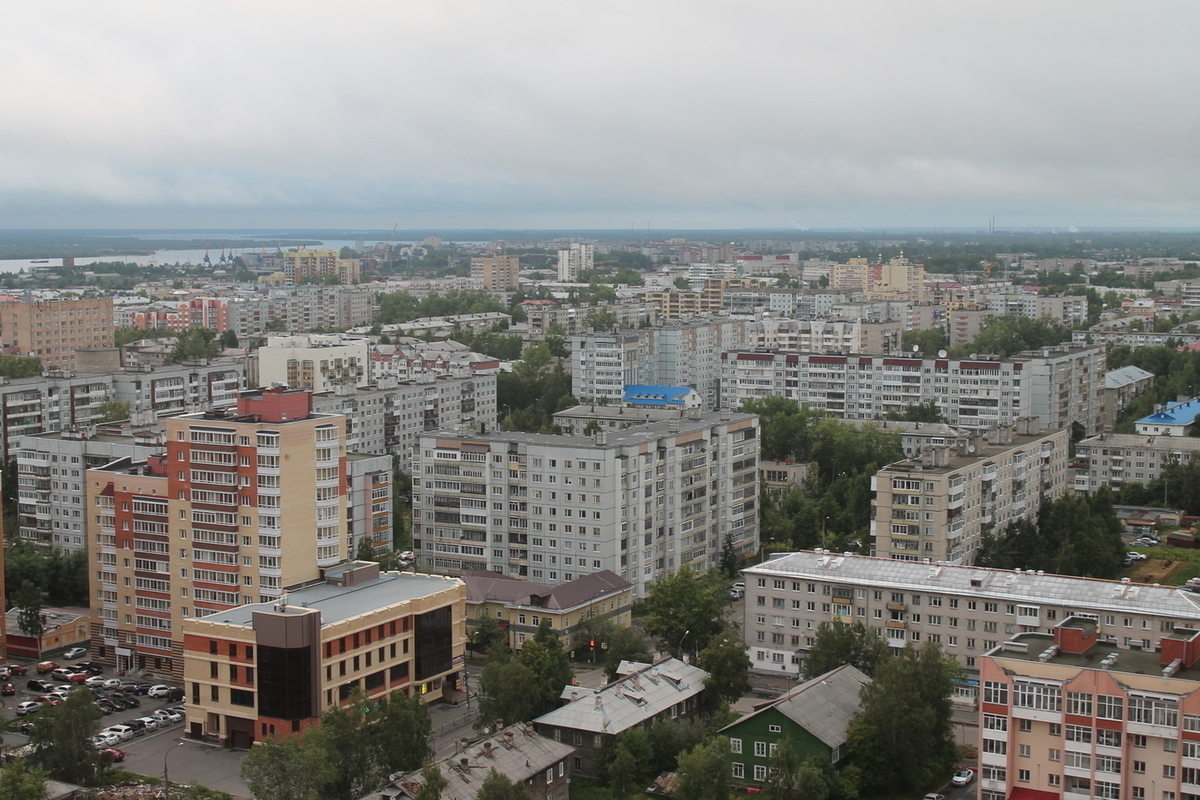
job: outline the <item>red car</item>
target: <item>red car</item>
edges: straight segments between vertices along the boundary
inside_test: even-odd
[[[69,681],[73,683],[77,683],[81,684],[86,682],[91,675],[87,672],[78,672],[70,675]]]
[[[10,683],[6,683],[0,686],[0,695],[7,696],[12,696],[16,694],[16,690],[14,685]]]
[[[28,672],[28,667],[23,665],[13,664],[9,666],[10,674],[14,675],[18,675],[25,676]]]
[[[123,762],[125,755],[123,751],[118,748],[113,747],[102,750],[98,753],[102,756],[108,756],[115,762]]]

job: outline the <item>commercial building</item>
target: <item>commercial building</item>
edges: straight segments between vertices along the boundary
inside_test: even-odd
[[[268,736],[298,733],[319,722],[326,708],[347,704],[359,690],[371,701],[397,691],[420,696],[431,703],[463,696],[465,652],[464,605],[465,587],[453,578],[405,573],[380,573],[378,563],[354,561],[325,571],[321,579],[290,592],[285,600],[236,606],[183,624],[184,687],[188,701],[186,727],[188,737],[243,749]]]
[[[860,622],[880,631],[894,649],[931,640],[971,672],[978,672],[982,655],[1017,633],[1048,630],[1071,615],[1094,618],[1104,639],[1123,648],[1153,649],[1157,640],[1177,627],[1194,627],[1200,607],[1200,597],[1179,587],[1144,584],[930,562],[916,562],[814,551],[784,554],[742,572],[747,586],[743,628],[754,670],[796,674],[820,624]]]
[[[566,704],[533,720],[533,726],[539,735],[576,747],[571,767],[576,774],[593,779],[599,778],[599,757],[606,741],[631,728],[649,726],[657,719],[672,719],[689,716],[701,707],[708,672],[671,657],[652,665],[623,661],[617,680],[595,691],[571,686],[565,687],[563,694]]]
[[[474,624],[480,617],[493,617],[507,634],[509,649],[520,650],[526,641],[534,636],[543,622],[547,622],[563,641],[564,649],[571,650],[571,636],[586,622],[603,619],[608,620],[618,627],[630,627],[633,602],[633,584],[608,570],[601,570],[549,588],[495,572],[481,571],[461,576],[467,587],[468,624]]]
[[[595,244],[570,243],[567,248],[558,250],[558,280],[566,282],[573,282],[577,280],[580,273],[594,269]]]
[[[1169,800],[1200,795],[1200,635],[1194,625],[1162,627],[1146,647],[1120,647],[1110,642],[1095,617],[1079,614],[1062,620],[1045,632],[1020,633],[996,647],[980,660],[982,689],[979,734],[980,797],[985,800],[1057,798],[1085,798]]]
[[[1117,490],[1130,483],[1146,484],[1160,477],[1164,466],[1173,463],[1186,463],[1200,452],[1200,439],[1195,437],[1104,433],[1080,441],[1076,448],[1074,487],[1077,492],[1094,493],[1101,485]]]
[[[958,443],[923,448],[921,455],[882,467],[871,479],[875,496],[871,526],[875,555],[903,560],[930,559],[958,564],[971,563],[985,533],[1001,532],[1012,522],[1035,517],[1042,503],[1060,498],[1069,487],[1068,456],[1069,435],[1067,429],[1039,430],[1033,417],[1019,418],[1014,426],[1001,426]]]
[[[127,457],[86,472],[89,545],[97,569],[91,573],[91,592],[96,604],[92,656],[99,663],[181,677],[183,641],[179,633],[183,619],[206,616],[240,604],[274,601],[287,587],[313,580],[351,555],[354,544],[347,520],[375,520],[375,505],[385,500],[360,491],[363,508],[348,508],[349,487],[344,417],[312,413],[309,393],[301,391],[267,390],[242,393],[235,412],[190,414],[166,419],[166,452],[137,461]]]
[[[0,301],[0,345],[8,354],[40,358],[43,368],[76,369],[76,350],[111,347],[114,343],[113,304],[111,297],[94,297],[75,300],[13,301]]]
[[[688,416],[588,437],[502,432],[464,436],[445,431],[423,434],[414,457],[412,512],[414,546],[423,567],[440,573],[463,574],[485,569],[551,586],[607,569],[634,584],[636,597],[645,597],[648,584],[686,564],[702,569],[716,564],[727,539],[739,555],[755,552],[758,546],[757,475],[760,424],[756,415],[691,412]]]
[[[332,391],[338,384],[349,383],[359,386],[369,385],[373,377],[370,370],[372,341],[368,338],[341,334],[304,334],[268,337],[267,345],[258,350],[260,379],[264,385],[281,384],[318,393]]]
[[[814,756],[827,759],[836,767],[847,754],[848,729],[853,718],[860,708],[860,692],[871,679],[848,663],[793,688],[775,700],[762,705],[720,730],[719,734],[729,738],[730,778],[735,781],[750,781],[761,786],[766,783],[776,747],[786,741],[795,751],[801,763]]]

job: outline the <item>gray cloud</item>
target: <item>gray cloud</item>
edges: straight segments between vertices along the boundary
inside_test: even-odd
[[[1194,98],[1200,62],[1193,42],[1200,10],[1193,2],[853,2],[509,2],[355,2],[339,12],[320,2],[127,2],[18,4],[0,33],[0,206],[8,227],[23,225],[233,225],[476,226],[725,226],[978,224],[999,213],[1011,224],[1196,224],[1200,207],[1200,122]]]

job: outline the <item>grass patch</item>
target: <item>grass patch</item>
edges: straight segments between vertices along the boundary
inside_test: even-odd
[[[1154,583],[1173,586],[1185,584],[1188,579],[1200,576],[1200,549],[1194,549],[1165,546],[1144,548],[1130,548],[1145,554],[1150,558],[1133,566],[1126,574],[1134,581]]]

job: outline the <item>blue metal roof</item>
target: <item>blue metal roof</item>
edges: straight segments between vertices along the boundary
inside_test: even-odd
[[[1167,405],[1163,410],[1137,420],[1138,423],[1150,424],[1187,425],[1193,424],[1200,413],[1200,399],[1193,399],[1188,401]]]
[[[622,402],[638,406],[668,407],[677,406],[682,408],[685,404],[685,397],[694,390],[688,387],[639,385],[625,385]]]

